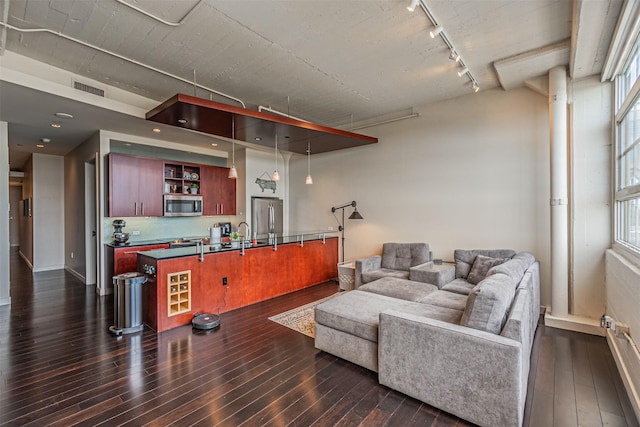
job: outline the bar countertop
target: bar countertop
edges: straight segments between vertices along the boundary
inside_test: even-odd
[[[249,241],[244,242],[244,250],[248,251],[254,248],[268,247],[278,245],[283,245],[295,243],[300,244],[306,242],[334,238],[338,237],[337,232],[308,232],[286,235],[288,236],[279,236],[275,238],[258,238],[255,246]],[[200,249],[197,245],[184,247],[167,249],[159,249],[141,252],[138,253],[152,259],[161,260],[200,255]],[[237,242],[237,246],[232,246],[231,242],[224,242],[216,245],[204,244],[204,255],[232,251],[242,251],[242,242]]]

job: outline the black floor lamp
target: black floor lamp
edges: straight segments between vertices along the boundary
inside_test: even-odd
[[[363,219],[363,218],[358,211],[356,205],[356,201],[351,202],[343,205],[332,207],[331,210],[339,225],[338,229],[342,234],[341,238],[342,242],[342,261],[344,264],[344,255],[345,233],[345,214],[344,210],[351,205],[354,209],[353,213],[347,219]],[[342,222],[340,222],[335,214],[336,210],[342,210]]]

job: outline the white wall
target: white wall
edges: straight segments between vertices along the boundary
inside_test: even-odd
[[[571,236],[571,314],[598,320],[605,310],[605,252],[611,242],[611,210],[610,206],[611,144],[612,92],[614,86],[610,83],[600,83],[599,78],[595,77],[572,83],[570,87],[571,93],[572,114],[571,163],[570,222]]]
[[[8,213],[9,199],[8,195],[9,183],[9,167],[8,144],[8,123],[0,121],[0,218],[0,306],[10,304],[10,275],[9,262],[10,258],[9,251],[9,226]]]
[[[503,247],[532,252],[541,263],[542,301],[548,305],[550,296],[549,281],[549,132],[547,99],[527,89],[507,91],[490,90],[417,108],[421,117],[367,129],[363,132],[380,138],[378,144],[312,156],[311,167],[314,185],[305,186],[306,160],[302,155],[292,158],[290,177],[291,194],[290,205],[291,227],[302,230],[338,227],[330,211],[330,207],[356,200],[364,221],[347,221],[345,251],[345,259],[354,259],[380,252],[383,241],[428,242],[436,258],[452,260],[455,248],[494,248]]]
[[[64,157],[41,154],[33,154],[33,236],[34,240],[33,251],[33,272],[64,268]]]
[[[244,161],[246,185],[245,199],[244,202],[245,207],[244,218],[238,220],[240,221],[244,220],[251,225],[251,197],[275,197],[283,199],[284,205],[284,235],[288,234],[289,230],[289,214],[288,210],[289,196],[289,168],[287,158],[283,158],[281,154],[278,155],[278,169],[280,174],[281,180],[276,183],[276,191],[268,189],[262,190],[256,182],[257,178],[270,180],[275,167],[275,156],[274,151],[262,151],[247,149]]]
[[[84,281],[86,276],[85,233],[85,163],[94,160],[100,147],[99,133],[97,133],[64,157],[64,186],[66,191],[64,192],[65,210],[64,218],[65,226],[64,238],[65,246],[64,258],[65,268]]]

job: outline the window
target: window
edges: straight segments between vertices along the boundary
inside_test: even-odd
[[[640,78],[640,44],[637,40],[623,73],[616,77],[616,88],[617,100],[616,123],[617,127],[616,138],[616,180],[615,203],[616,241],[634,251],[640,253]]]

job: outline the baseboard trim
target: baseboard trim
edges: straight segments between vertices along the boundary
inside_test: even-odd
[[[554,316],[547,311],[544,317],[545,321],[545,326],[554,327],[560,329],[568,330],[578,332],[599,336],[605,336],[605,329],[601,327],[598,320],[577,316],[570,315],[566,317],[558,317]]]
[[[38,272],[43,272],[56,270],[60,270],[65,268],[65,266],[63,265],[58,265],[54,266],[48,266],[44,267],[32,268],[33,273]]]
[[[66,265],[64,269],[72,275],[80,280],[84,283],[86,284],[86,277],[72,268],[67,266]]]
[[[630,373],[640,370],[640,362],[637,358],[625,358],[623,352],[620,347],[622,345],[632,345],[622,338],[617,338],[611,330],[607,330],[606,335],[607,341],[623,383],[637,419],[640,419],[640,396],[634,384],[634,381]],[[628,366],[634,364],[635,362],[635,366]]]

